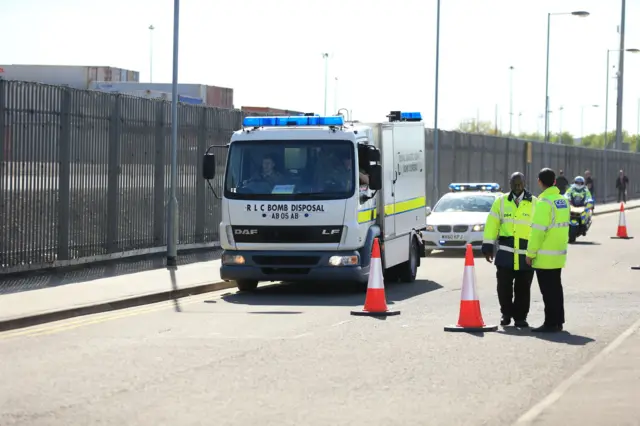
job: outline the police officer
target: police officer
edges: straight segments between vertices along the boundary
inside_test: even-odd
[[[536,332],[553,332],[562,331],[564,322],[564,310],[563,289],[561,281],[561,272],[566,262],[566,256],[568,245],[568,228],[570,220],[570,210],[568,202],[560,193],[559,189],[555,185],[556,177],[554,171],[548,168],[543,168],[538,175],[538,183],[542,190],[538,200],[534,214],[527,252],[526,262],[535,269],[545,308],[545,320],[543,325],[532,330]]]
[[[530,290],[534,274],[533,270],[530,265],[526,264],[525,259],[533,212],[537,199],[525,189],[525,176],[518,171],[510,176],[510,192],[501,196],[494,201],[485,225],[482,249],[483,254],[488,262],[492,262],[494,253],[495,241],[498,240],[498,249],[495,255],[497,290],[502,316],[501,325],[505,326],[510,324],[512,317],[516,327],[528,327],[527,318],[530,306]]]

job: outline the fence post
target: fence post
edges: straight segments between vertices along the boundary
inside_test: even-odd
[[[201,243],[205,242],[205,213],[207,204],[204,179],[201,178],[202,174],[202,160],[207,148],[207,109],[202,108],[199,119],[197,135],[197,154],[195,191],[196,195],[195,228],[195,239],[196,243]]]
[[[165,130],[166,118],[166,104],[163,102],[157,102],[156,107],[155,136],[154,182],[154,216],[153,220],[154,238],[154,246],[159,247],[166,245],[165,232],[165,219],[166,215],[165,206],[165,198],[166,146]]]
[[[71,89],[65,87],[61,92],[60,115],[60,130],[58,142],[58,216],[57,255],[56,260],[70,260],[70,252],[69,248],[70,240],[70,166],[71,159],[70,157],[71,131]]]
[[[109,127],[108,166],[107,212],[107,253],[113,253],[118,251],[118,242],[120,238],[120,233],[118,228],[120,216],[119,202],[120,166],[120,152],[121,148],[120,144],[121,128],[121,103],[122,99],[120,95],[112,95],[113,104]]]

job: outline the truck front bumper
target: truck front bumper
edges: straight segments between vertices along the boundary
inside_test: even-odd
[[[361,266],[362,260],[358,251],[334,251],[330,252],[322,251],[271,251],[225,250],[222,255],[221,278],[225,280],[283,281],[287,282],[308,281],[320,282],[324,281],[367,282],[369,273],[369,265]],[[350,257],[357,256],[361,259],[359,265],[350,265],[332,266],[329,260],[333,257]]]

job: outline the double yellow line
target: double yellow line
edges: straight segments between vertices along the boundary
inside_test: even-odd
[[[197,303],[201,303],[205,300],[214,300],[222,298],[224,294],[214,295],[210,293],[203,294],[174,300],[165,301],[150,305],[109,312],[102,314],[96,314],[34,326],[22,329],[9,331],[0,333],[0,340],[4,340],[17,337],[34,337],[54,334],[75,329],[82,327],[106,322],[174,308],[177,303],[180,308]]]

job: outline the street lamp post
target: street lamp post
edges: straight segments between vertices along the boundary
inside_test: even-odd
[[[621,0],[622,9],[621,16],[621,23],[619,29],[620,36],[619,61],[618,70],[617,93],[616,116],[616,131],[615,148],[619,150],[622,148],[622,133],[623,119],[622,115],[623,107],[623,85],[624,63],[624,54],[625,50],[624,46],[625,38],[625,20],[626,2],[625,0]]]
[[[509,106],[510,104],[509,117],[509,136],[512,136],[513,113],[513,72],[514,68],[515,67],[511,66],[509,67],[510,71],[510,99]]]
[[[586,11],[573,11],[575,12],[552,13],[548,13],[547,26],[547,35],[546,58],[546,67],[545,90],[545,99],[544,122],[544,141],[549,143],[549,70],[550,48],[550,34],[551,16],[562,15],[571,15],[581,17],[586,17],[590,15],[590,13]],[[545,149],[545,157],[547,157],[548,149]]]
[[[605,117],[604,140],[604,149],[608,149],[608,116],[609,94],[609,83],[610,77],[609,73],[610,69],[610,52],[620,52],[620,49],[607,49],[607,57],[606,64],[607,62],[606,81],[606,86],[605,95],[606,99],[605,106]],[[640,53],[640,49],[634,48],[626,49],[626,52],[633,53]]]
[[[329,54],[327,53],[323,53],[322,56],[324,59],[325,64],[324,65],[325,68],[324,73],[324,114],[326,117],[327,113],[327,102],[328,80],[328,60]]]
[[[151,24],[148,28],[150,33],[150,39],[149,44],[150,44],[149,48],[150,48],[149,56],[150,76],[150,83],[154,82],[153,81],[152,77],[153,67],[153,30],[156,28],[152,25]]]
[[[177,250],[179,226],[178,217],[178,204],[176,192],[177,184],[177,166],[178,124],[178,61],[179,57],[178,53],[179,43],[179,18],[180,0],[174,0],[173,44],[173,68],[172,91],[171,118],[172,122],[171,145],[170,180],[170,195],[168,216],[167,249],[167,267],[173,267],[177,266]]]
[[[435,70],[435,80],[434,103],[434,167],[433,165],[434,173],[434,200],[439,199],[439,141],[438,118],[438,112],[439,78],[439,61],[440,39],[440,22],[441,0],[437,0],[436,23],[436,47]]]
[[[599,108],[598,107],[600,106],[598,104],[594,104],[592,105],[586,105],[581,106],[581,142],[583,141],[584,137],[584,128],[583,130],[584,124],[584,111],[585,107]]]

